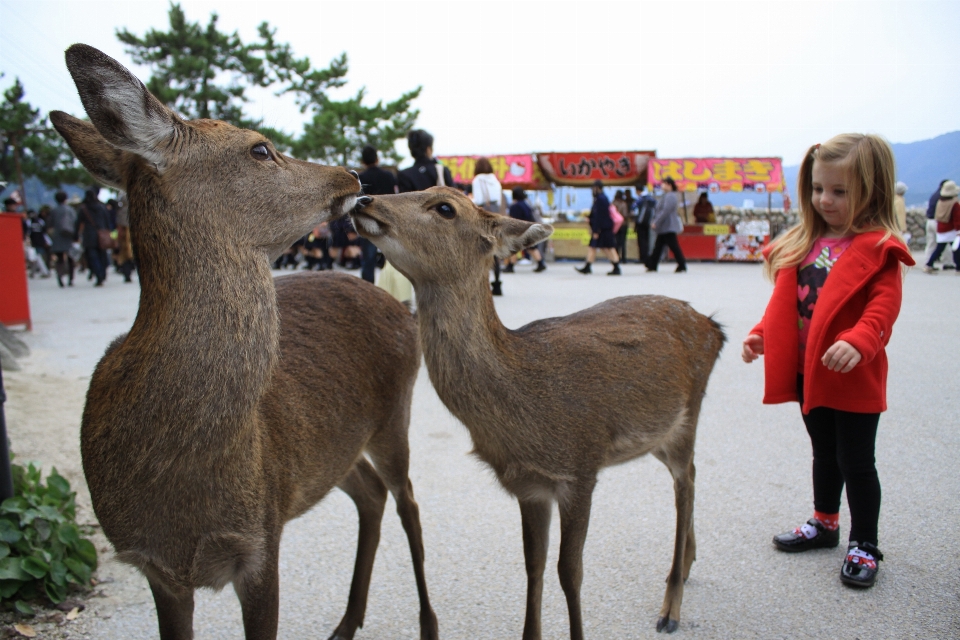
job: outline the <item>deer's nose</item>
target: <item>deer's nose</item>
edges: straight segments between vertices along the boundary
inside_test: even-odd
[[[356,205],[358,207],[362,207],[367,205],[373,202],[373,198],[369,196],[364,195],[357,198]]]

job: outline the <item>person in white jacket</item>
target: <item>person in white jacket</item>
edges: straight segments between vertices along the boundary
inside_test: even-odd
[[[494,173],[489,159],[482,157],[476,161],[471,196],[477,206],[494,213],[501,213],[502,187]]]
[[[476,160],[473,182],[472,180],[471,198],[478,207],[494,213],[502,213],[502,187],[493,171],[492,166],[488,158],[482,157]],[[502,295],[502,284],[500,278],[500,260],[494,256],[493,260],[494,280],[491,284],[493,295]]]

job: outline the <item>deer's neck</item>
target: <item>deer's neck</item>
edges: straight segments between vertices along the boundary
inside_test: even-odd
[[[497,315],[487,281],[488,274],[484,271],[455,286],[430,284],[416,285],[418,322],[421,334],[421,344],[431,380],[442,401],[468,428],[478,446],[485,438],[482,416],[490,414],[490,402],[495,403],[503,385],[508,385],[514,371],[509,362],[517,357],[518,342],[504,326]]]
[[[260,398],[269,381],[278,354],[279,322],[275,291],[266,254],[230,241],[231,233],[191,221],[189,231],[173,224],[131,225],[138,257],[141,292],[139,311],[121,352],[134,376],[151,390],[148,398],[134,400],[163,414],[170,406],[167,427],[199,432],[226,429],[250,423]]]

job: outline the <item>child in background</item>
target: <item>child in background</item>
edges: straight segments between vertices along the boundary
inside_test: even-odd
[[[776,548],[790,553],[839,545],[840,494],[846,484],[851,521],[848,550],[839,577],[845,584],[861,587],[873,586],[882,554],[877,546],[881,491],[874,455],[879,414],[886,409],[887,360],[885,350],[901,305],[903,266],[915,264],[904,244],[894,212],[894,156],[888,143],[876,135],[842,134],[809,149],[799,171],[800,223],[765,250],[765,274],[776,283],[764,316],[743,342],[742,359],[748,363],[765,354],[765,404],[798,401],[813,448],[814,515],[806,524],[773,538]]]

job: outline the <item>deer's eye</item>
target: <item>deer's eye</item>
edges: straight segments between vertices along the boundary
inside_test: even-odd
[[[271,156],[270,152],[265,143],[259,143],[252,147],[250,152],[253,157],[258,160],[269,160]]]
[[[439,215],[446,219],[452,219],[457,215],[454,209],[449,203],[441,203],[434,206],[433,209],[436,210]]]

